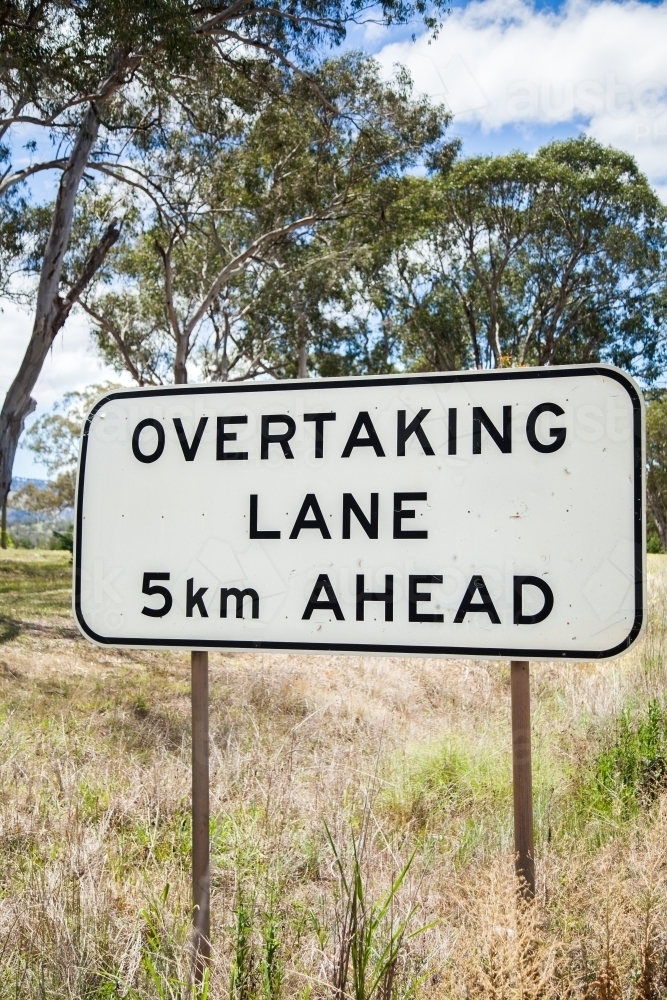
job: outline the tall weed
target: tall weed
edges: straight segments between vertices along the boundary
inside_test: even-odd
[[[383,896],[374,900],[369,891],[367,870],[368,820],[366,815],[359,836],[352,835],[350,849],[346,857],[337,847],[327,826],[327,833],[338,877],[337,905],[335,909],[334,951],[331,978],[334,1000],[406,1000],[414,995],[421,983],[421,978],[409,964],[400,965],[408,942],[427,930],[428,926],[412,927],[416,909],[413,903],[400,906],[399,893],[414,860],[413,852]]]

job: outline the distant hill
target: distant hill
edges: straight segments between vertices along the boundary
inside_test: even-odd
[[[12,507],[12,494],[30,483],[40,489],[45,489],[48,485],[48,480],[35,478],[13,477],[8,498],[7,517],[8,524],[13,525],[22,524],[28,526],[42,523],[50,525],[60,525],[64,522],[71,522],[73,518],[73,508],[66,509],[56,518],[51,515],[37,514],[30,512],[16,509]]]
[[[14,492],[22,488],[27,485],[32,484],[41,489],[48,487],[48,481],[44,479],[30,478],[14,477],[11,483],[10,492]]]

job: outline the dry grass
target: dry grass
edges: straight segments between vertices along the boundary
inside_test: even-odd
[[[353,842],[369,921],[413,851],[414,861],[372,939],[376,950],[405,917],[410,919],[389,987],[375,990],[378,1000],[413,995],[443,998],[562,998],[658,1000],[667,995],[667,780],[658,769],[651,796],[632,808],[601,807],[594,774],[600,755],[614,743],[617,718],[644,719],[651,698],[662,704],[666,677],[667,557],[650,557],[651,627],[641,649],[612,664],[537,664],[533,666],[535,779],[539,885],[536,905],[527,908],[516,902],[512,871],[508,665],[467,661],[211,654],[213,897],[213,998],[333,998],[346,896],[326,830],[328,826],[347,875],[354,871]],[[9,552],[0,567],[0,997],[182,997],[189,978],[189,667],[187,654],[98,650],[77,636],[70,621],[67,553]],[[346,993],[361,1000],[364,994],[348,979]],[[408,932],[433,924],[408,942]]]

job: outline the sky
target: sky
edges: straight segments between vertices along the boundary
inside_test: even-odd
[[[388,30],[373,24],[357,28],[348,35],[347,45],[365,49],[376,57],[388,77],[397,63],[409,68],[417,91],[445,104],[453,115],[451,134],[462,138],[463,155],[498,154],[517,149],[532,152],[548,141],[584,134],[632,153],[660,195],[667,203],[667,60],[664,53],[667,36],[667,1],[653,3],[576,0],[557,4],[527,3],[520,0],[476,0],[456,3],[435,40],[422,35],[411,41],[412,28]],[[33,394],[38,401],[37,415],[46,411],[68,391],[118,377],[99,362],[89,346],[85,319],[74,314],[58,337]],[[5,391],[18,368],[31,328],[31,316],[5,304],[0,317],[3,349],[0,353],[0,391]],[[19,448],[14,475],[40,477],[46,475],[28,450]]]
[[[532,151],[547,141],[583,133],[632,153],[663,199],[667,201],[667,61],[664,57],[664,41],[667,37],[667,3],[611,2],[594,3],[575,0],[554,7],[533,5],[517,0],[474,0],[449,14],[437,39],[421,38],[380,44],[375,53],[387,74],[399,62],[410,70],[417,90],[445,103],[454,115],[453,132],[462,138],[464,154],[497,153],[518,149]]]

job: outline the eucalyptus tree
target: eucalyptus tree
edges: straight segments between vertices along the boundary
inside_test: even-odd
[[[658,533],[662,550],[667,552],[667,396],[663,390],[651,393],[647,401],[646,418],[646,442],[647,460],[646,491],[647,511]]]
[[[313,68],[309,78],[286,78],[260,61],[254,68],[263,78],[263,87],[255,87],[253,71],[245,83],[220,80],[218,103],[188,98],[188,112],[156,148],[134,158],[121,167],[100,163],[113,184],[134,190],[135,217],[109,259],[107,284],[99,281],[81,301],[93,322],[97,343],[106,361],[141,383],[187,382],[189,361],[205,378],[223,380],[291,372],[285,353],[297,355],[295,374],[307,375],[308,322],[314,293],[322,303],[332,298],[342,266],[349,268],[364,241],[375,238],[367,217],[377,211],[379,192],[400,182],[402,172],[442,149],[448,117],[443,108],[412,97],[410,80],[403,72],[388,84],[381,81],[376,63],[356,52]],[[285,343],[285,322],[289,331],[296,330],[295,351]],[[233,88],[234,105],[225,101]]]
[[[661,308],[666,246],[665,209],[630,155],[585,138],[549,144],[532,156],[517,152],[506,156],[460,159],[443,176],[414,184],[403,210],[413,220],[408,240],[387,244],[371,263],[366,285],[375,289],[377,322],[402,328],[401,363],[413,368],[550,364],[611,360],[650,379],[662,369],[664,332]]]
[[[281,267],[274,269],[253,302],[246,319],[247,328],[256,340],[264,340],[267,346],[266,365],[276,377],[304,377],[310,373],[322,376],[387,373],[396,370],[407,331],[408,313],[395,308],[395,298],[399,293],[388,264],[396,253],[408,254],[423,226],[425,187],[428,192],[428,181],[413,171],[393,172],[379,177],[364,189],[364,197],[356,200],[354,209],[320,226],[312,240],[305,242],[285,241],[280,248]],[[459,140],[424,141],[423,124],[428,121],[428,105],[423,102],[420,114],[422,125],[414,147],[421,174],[429,174],[437,169],[442,176],[457,156]],[[440,108],[442,129],[449,121]]]
[[[101,395],[120,386],[108,382],[103,384],[89,386],[86,390],[69,392],[53,406],[52,411],[39,417],[26,432],[25,445],[35,456],[37,461],[46,468],[50,478],[46,486],[41,487],[29,482],[11,495],[12,507],[34,513],[56,515],[74,506],[79,443],[84,422],[95,400]]]
[[[187,0],[103,0],[94,4],[64,4],[57,0],[6,0],[0,12],[0,154],[5,168],[0,183],[0,197],[5,205],[8,190],[46,171],[56,171],[56,190],[37,283],[32,334],[21,366],[6,395],[0,416],[0,504],[6,499],[16,447],[25,419],[35,406],[31,394],[53,340],[118,239],[121,221],[114,217],[100,220],[80,270],[68,285],[63,283],[63,268],[70,241],[75,209],[86,171],[111,154],[118,159],[137,144],[149,147],[156,127],[163,127],[174,104],[178,105],[184,80],[198,79],[204,91],[211,65],[221,64],[242,75],[246,70],[249,53],[260,54],[267,64],[279,65],[287,75],[306,69],[319,45],[341,42],[348,22],[371,17],[385,23],[405,23],[417,15],[432,29],[436,28],[439,0],[374,0],[276,0],[267,6],[251,0],[212,0],[204,5]]]

